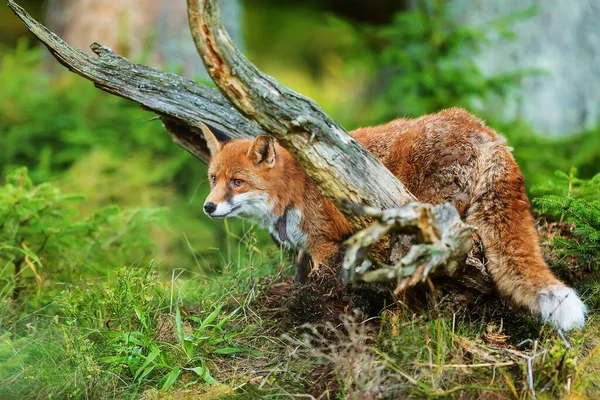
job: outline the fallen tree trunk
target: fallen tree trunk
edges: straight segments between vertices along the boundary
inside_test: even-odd
[[[215,0],[188,0],[189,19],[195,43],[211,76],[225,97],[215,90],[172,74],[163,73],[142,65],[134,64],[105,47],[95,43],[90,47],[100,57],[94,58],[70,46],[35,20],[13,1],[9,0],[9,6],[35,36],[45,44],[55,58],[70,70],[91,81],[101,90],[138,102],[144,108],[158,114],[176,143],[204,162],[208,162],[208,153],[201,129],[203,121],[224,131],[233,138],[271,134],[296,158],[326,197],[337,203],[341,199],[385,210],[404,206],[416,200],[389,170],[341,127],[324,113],[316,103],[283,86],[270,77],[263,74],[236,49],[220,22]],[[401,288],[422,280],[439,265],[462,264],[471,245],[470,228],[452,216],[453,224],[444,223],[446,216],[431,212],[430,208],[407,206],[422,212],[410,223],[418,225],[421,232],[436,232],[428,237],[436,239],[415,249],[405,257],[397,257],[396,266],[376,273],[380,279],[386,270],[388,279],[397,279]],[[369,231],[359,233],[351,244],[352,254],[359,255],[384,235],[369,235]],[[381,220],[370,228],[372,233],[376,226],[389,225],[379,230],[385,234],[399,232],[398,225],[401,218]],[[347,258],[346,267],[353,272],[362,257]],[[364,227],[365,219],[351,218],[354,227]],[[453,206],[444,205],[447,215],[459,216]],[[374,219],[378,216],[363,212],[357,213]],[[398,215],[409,209],[399,209]]]

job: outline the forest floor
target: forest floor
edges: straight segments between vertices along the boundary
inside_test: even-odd
[[[585,329],[563,335],[520,310],[514,310],[495,295],[481,296],[464,305],[442,290],[427,285],[395,299],[385,289],[343,287],[325,281],[302,285],[293,283],[283,267],[276,271],[247,267],[224,267],[218,277],[201,276],[163,279],[152,266],[122,269],[100,287],[89,285],[66,291],[56,301],[66,318],[45,318],[42,311],[18,333],[0,335],[0,398],[256,399],[265,398],[365,399],[436,398],[476,399],[549,398],[600,398],[600,325],[593,309],[600,300],[596,275],[577,273],[576,260],[559,260],[550,251],[553,236],[570,234],[570,225],[539,222],[546,255],[557,273],[580,292],[591,312]]]

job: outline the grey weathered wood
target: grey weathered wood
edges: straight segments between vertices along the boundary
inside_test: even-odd
[[[128,61],[100,44],[95,43],[90,47],[99,57],[92,57],[70,46],[34,19],[13,1],[9,0],[8,5],[59,62],[72,71],[91,81],[102,90],[140,103],[143,107],[174,122],[166,127],[179,126],[178,130],[168,129],[175,141],[191,153],[206,162],[207,154],[203,139],[198,133],[202,121],[223,129],[233,138],[271,133],[298,159],[326,196],[334,200],[341,198],[382,208],[391,208],[415,199],[394,176],[361,145],[347,134],[344,129],[328,117],[316,103],[284,87],[271,78],[261,73],[238,52],[219,21],[215,29],[226,44],[228,60],[234,63],[228,74],[216,79],[217,83],[230,78],[232,82],[253,81],[256,86],[250,93],[252,99],[261,109],[261,114],[249,103],[242,108],[244,113],[259,123],[246,119],[217,91],[199,83]],[[213,14],[204,13],[218,21],[217,7],[212,5]],[[215,80],[215,62],[206,65]]]
[[[237,50],[220,24],[216,2],[212,0],[201,0],[202,14],[197,0],[188,0],[189,17],[195,43],[211,76],[225,96],[214,89],[175,75],[164,73],[142,65],[134,64],[105,47],[95,43],[90,47],[98,57],[90,56],[70,46],[31,17],[13,1],[9,0],[9,6],[35,36],[44,43],[56,59],[70,70],[93,82],[97,87],[109,93],[138,102],[143,108],[159,114],[174,141],[204,162],[208,162],[208,152],[199,125],[204,122],[226,131],[231,138],[269,134],[276,137],[283,146],[295,156],[310,177],[318,184],[324,195],[335,201],[343,199],[384,209],[399,207],[415,200],[399,181],[370,153],[325,113],[311,100],[281,85],[272,78],[263,74]],[[471,240],[464,233],[471,228],[454,222],[446,229],[442,228],[444,217],[431,212],[430,206],[420,205],[421,217],[412,220],[418,227],[423,218],[430,220],[429,229],[452,232],[435,240],[436,250],[427,245],[416,248],[412,253],[421,255],[410,260],[415,265],[430,250],[443,251],[442,260],[435,254],[428,254],[438,260],[436,264],[463,262]],[[427,275],[429,266],[421,265],[416,270],[421,274],[410,282],[418,280]],[[361,244],[357,238],[354,243],[363,248],[369,246],[374,240],[368,240]],[[376,227],[358,234],[358,238],[368,236]],[[452,206],[444,205],[445,210],[458,215]],[[406,270],[399,269],[398,273],[405,277]],[[393,228],[383,233],[393,232]]]
[[[461,263],[473,245],[472,235],[475,229],[462,221],[456,209],[448,204],[434,206],[417,202],[411,202],[399,208],[384,210],[352,204],[347,206],[360,215],[369,217],[374,220],[372,224],[347,240],[343,266],[347,276],[355,276],[366,282],[387,281],[396,281],[398,292],[423,281],[434,272],[452,276],[458,266],[458,259]],[[389,234],[408,233],[416,233],[420,236],[423,243],[413,245],[405,256],[393,265],[380,265],[374,270],[370,261],[365,262],[364,257],[368,248]],[[358,274],[353,273],[358,266]]]

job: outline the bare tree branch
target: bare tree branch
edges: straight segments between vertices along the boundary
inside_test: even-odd
[[[261,72],[238,51],[221,24],[216,0],[187,0],[190,27],[195,44],[209,74],[221,91],[243,114],[256,121],[298,160],[306,172],[318,185],[324,195],[334,201],[342,199],[355,203],[365,204],[383,210],[379,220],[350,239],[344,266],[351,277],[360,258],[366,253],[366,249],[390,233],[399,233],[402,226],[417,226],[426,243],[412,247],[407,255],[397,265],[361,274],[364,280],[397,279],[399,291],[422,280],[439,265],[450,264],[456,268],[456,258],[462,262],[472,245],[471,234],[473,229],[462,222],[455,208],[450,205],[434,207],[418,203],[406,204],[416,199],[390,171],[334,121],[313,101],[289,89]],[[370,213],[361,212],[361,216],[375,217],[372,208]]]
[[[442,272],[452,276],[458,264],[456,258],[462,261],[473,245],[472,236],[475,228],[464,223],[455,208],[447,204],[435,206],[416,202],[411,202],[399,208],[384,210],[361,206],[357,204],[346,204],[357,214],[371,217],[374,221],[370,226],[358,232],[345,242],[347,248],[345,253],[343,267],[350,280],[356,280],[353,276],[357,267],[360,279],[368,282],[397,280],[397,291],[401,291],[424,280],[439,267],[444,267]],[[367,249],[387,235],[393,233],[416,233],[423,243],[413,245],[405,256],[395,265],[379,265],[377,269],[371,271],[372,263],[364,258]]]

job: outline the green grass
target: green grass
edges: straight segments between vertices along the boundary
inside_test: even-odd
[[[174,390],[184,391],[191,387],[202,392],[219,388],[224,393],[237,393],[233,388],[240,384],[227,371],[233,366],[238,372],[255,370],[281,356],[281,348],[287,346],[277,335],[268,333],[275,327],[275,321],[265,320],[254,309],[254,300],[265,288],[264,279],[277,280],[282,271],[274,266],[283,258],[276,254],[265,254],[257,248],[253,231],[246,231],[243,237],[233,237],[218,272],[211,272],[209,267],[196,266],[193,271],[210,271],[205,274],[183,270],[174,270],[172,276],[160,276],[155,264],[132,266],[109,272],[105,279],[92,279],[69,285],[53,302],[30,314],[23,314],[23,308],[17,309],[18,315],[5,315],[0,333],[0,392],[4,398],[129,398],[157,391],[157,395]],[[297,383],[283,379],[262,390],[244,384],[237,392],[267,393],[279,385],[295,387]],[[58,310],[50,315],[44,314],[47,309]],[[262,262],[267,258],[274,262]]]
[[[0,188],[0,212],[5,226],[0,234],[0,391],[2,399],[160,399],[241,399],[313,397],[326,399],[415,398],[534,398],[557,398],[569,395],[590,398],[600,397],[599,322],[595,312],[600,302],[600,271],[594,264],[577,262],[588,254],[586,246],[566,256],[558,248],[565,240],[579,237],[579,230],[570,230],[570,214],[557,222],[540,222],[545,252],[555,271],[581,293],[592,314],[585,328],[564,338],[526,314],[509,308],[498,299],[482,298],[473,305],[464,305],[439,291],[425,294],[429,302],[401,299],[382,308],[384,293],[326,290],[320,285],[290,286],[291,260],[250,227],[238,233],[225,222],[221,248],[196,250],[191,239],[185,243],[195,264],[164,265],[148,260],[155,247],[148,236],[148,225],[155,220],[153,210],[140,214],[115,209],[83,216],[72,204],[74,197],[49,184],[35,185],[21,169]],[[580,196],[574,185],[567,184],[569,197]],[[551,190],[558,196],[562,186]],[[352,310],[361,304],[362,312]]]
[[[496,297],[479,298],[472,304],[457,300],[440,289],[400,298],[385,305],[385,292],[378,291],[323,288],[322,284],[290,285],[293,268],[290,258],[248,227],[239,234],[225,223],[222,245],[210,258],[186,244],[196,264],[174,267],[147,261],[154,246],[147,236],[153,213],[137,220],[128,211],[81,216],[71,204],[74,198],[49,184],[34,185],[21,169],[0,188],[0,208],[5,226],[0,236],[0,302],[0,391],[2,399],[165,399],[241,399],[313,397],[326,399],[419,398],[538,398],[580,397],[598,398],[600,322],[595,312],[600,302],[600,270],[589,261],[588,246],[564,255],[560,244],[581,236],[570,224],[582,222],[566,213],[559,218],[551,213],[539,219],[544,251],[555,272],[579,291],[591,311],[586,328],[563,337],[524,312],[511,310]],[[559,199],[593,198],[597,179],[575,181],[572,173],[569,182],[547,189]]]
[[[89,398],[257,399],[262,398],[291,398],[309,393],[326,398],[403,398],[409,396],[420,398],[477,398],[494,392],[504,398],[532,398],[532,387],[538,398],[557,398],[569,393],[589,398],[600,395],[596,382],[600,375],[598,340],[599,324],[594,314],[584,330],[570,334],[565,341],[554,331],[517,311],[509,311],[499,302],[487,306],[488,313],[472,313],[459,307],[399,306],[388,307],[372,319],[350,312],[346,316],[305,326],[290,316],[285,300],[289,293],[277,296],[276,285],[286,279],[279,267],[278,254],[258,256],[258,244],[232,239],[232,244],[242,243],[231,254],[218,273],[209,276],[176,270],[172,276],[161,275],[153,264],[119,269],[105,279],[82,282],[62,292],[53,304],[61,311],[55,315],[45,315],[44,309],[12,320],[3,326],[0,336],[0,393],[7,399]],[[597,282],[596,277],[589,276],[587,286]],[[524,336],[532,339],[520,344]],[[285,271],[290,261],[283,261]],[[582,296],[597,295],[597,291]]]

